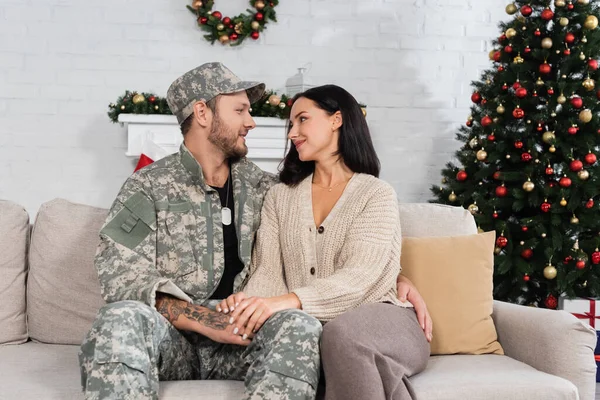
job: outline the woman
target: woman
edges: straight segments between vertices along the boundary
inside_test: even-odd
[[[321,348],[326,384],[326,399],[414,399],[408,377],[423,370],[429,357],[429,346],[410,303],[402,303],[397,299],[396,279],[400,271],[401,237],[396,193],[391,186],[378,178],[380,166],[360,106],[348,92],[334,84],[313,88],[296,96],[291,111],[288,137],[292,142],[279,178],[282,182],[270,190],[264,201],[253,260],[252,275],[243,293],[234,294],[222,302],[217,309],[224,312],[232,311],[230,322],[235,324],[237,331],[250,338],[274,312],[291,308],[301,309],[325,323]]]

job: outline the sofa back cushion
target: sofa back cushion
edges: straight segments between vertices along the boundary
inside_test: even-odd
[[[24,342],[28,339],[26,317],[26,275],[27,271],[26,264],[27,247],[29,235],[29,217],[24,208],[12,202],[0,200],[0,298],[2,302],[0,309],[0,344],[19,344]]]
[[[44,343],[67,344],[80,344],[90,328],[98,310],[104,303],[100,293],[100,287],[96,270],[93,262],[99,239],[99,231],[106,218],[108,210],[72,203],[62,199],[56,199],[41,205],[33,228],[29,256],[30,273],[27,289],[28,315],[30,338]]]
[[[399,205],[402,236],[407,237],[455,236],[477,234],[477,227],[474,218],[470,212],[464,208],[439,204],[427,203],[400,203]]]

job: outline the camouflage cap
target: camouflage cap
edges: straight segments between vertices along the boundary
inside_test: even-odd
[[[245,90],[251,103],[259,100],[265,90],[265,84],[259,82],[243,81],[220,62],[206,63],[187,72],[175,80],[168,89],[167,96],[167,102],[171,111],[177,118],[180,125],[193,113],[193,105],[199,101],[208,101],[221,94],[229,94]]]

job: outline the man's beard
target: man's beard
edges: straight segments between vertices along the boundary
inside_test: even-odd
[[[248,149],[244,142],[240,147],[237,143],[239,137],[239,133],[227,127],[223,122],[218,115],[215,115],[212,124],[210,133],[208,137],[209,141],[222,151],[227,158],[234,161],[246,156]]]

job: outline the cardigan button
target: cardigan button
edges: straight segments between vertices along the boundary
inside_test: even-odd
[[[316,272],[314,267],[313,266],[310,270],[311,275],[314,275],[315,273]]]
[[[324,232],[324,227],[322,226],[321,225],[318,229],[318,233],[321,234]]]

